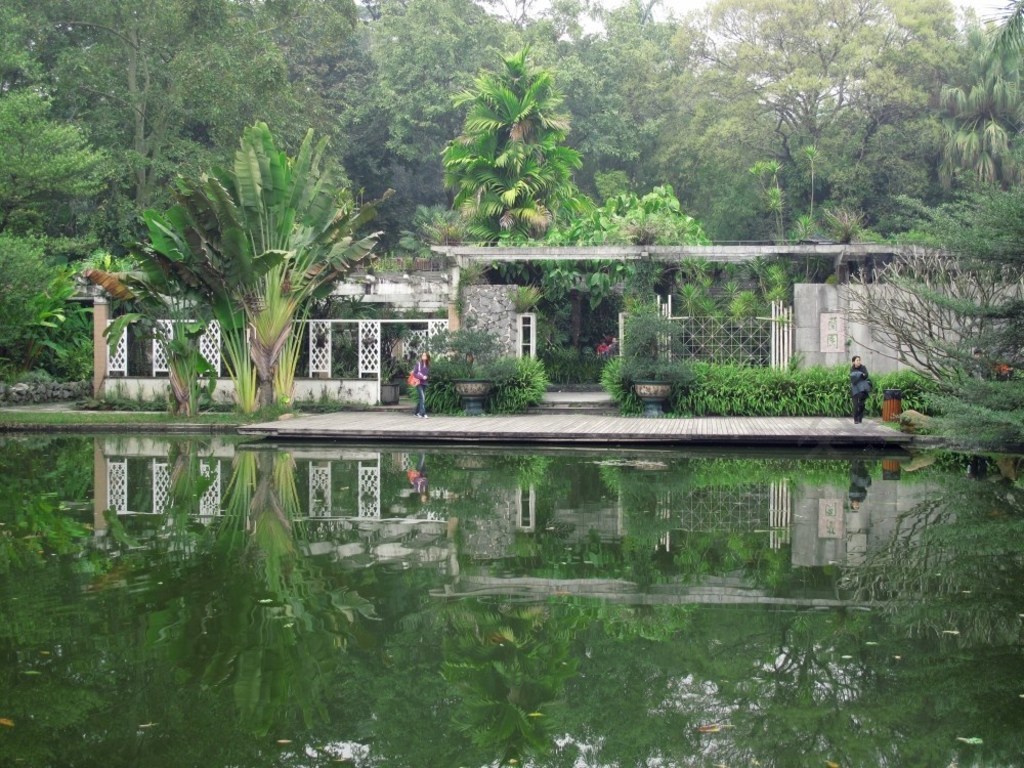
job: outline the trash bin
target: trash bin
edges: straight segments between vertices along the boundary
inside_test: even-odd
[[[902,390],[898,389],[884,389],[883,396],[882,415],[883,421],[888,422],[897,421],[899,416],[902,412]]]

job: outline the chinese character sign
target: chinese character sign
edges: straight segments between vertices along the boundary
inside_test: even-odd
[[[820,344],[822,352],[843,352],[846,336],[846,319],[841,313],[821,313],[820,318]]]

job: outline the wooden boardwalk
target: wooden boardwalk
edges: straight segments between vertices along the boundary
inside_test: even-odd
[[[873,420],[855,426],[849,418],[804,417],[800,418],[633,418],[579,414],[546,414],[466,416],[432,416],[424,420],[406,412],[345,412],[299,417],[239,427],[239,434],[281,441],[397,442],[589,445],[677,445],[780,446],[808,449],[825,446],[840,448],[885,447],[897,448],[910,446],[914,436],[899,432],[894,426]]]

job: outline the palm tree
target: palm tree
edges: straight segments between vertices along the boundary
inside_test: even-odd
[[[469,106],[462,135],[448,144],[443,153],[446,186],[455,190],[454,207],[468,216],[470,234],[483,242],[520,241],[544,234],[561,208],[574,209],[580,195],[572,179],[572,172],[581,166],[580,154],[562,144],[569,130],[569,117],[558,110],[563,101],[550,72],[531,66],[528,47],[502,59],[503,69],[498,73],[483,73],[475,79],[474,88],[460,93],[453,99],[456,107]]]
[[[1013,145],[1024,117],[1024,101],[1020,89],[1019,48],[992,46],[992,39],[982,28],[974,28],[969,33],[968,41],[973,53],[966,81],[960,85],[947,85],[942,88],[941,99],[948,112],[943,122],[947,138],[939,171],[943,182],[949,184],[957,170],[967,170],[984,182],[1007,186],[1020,178],[1020,169],[1013,156]]]
[[[260,407],[289,398],[295,360],[292,327],[310,301],[328,294],[338,280],[373,252],[379,232],[356,240],[353,234],[375,214],[375,202],[357,206],[348,190],[338,190],[329,170],[323,167],[324,139],[314,147],[310,130],[294,159],[277,150],[266,123],[247,128],[231,169],[216,169],[196,180],[179,179],[176,192],[177,204],[164,214],[149,210],[144,215],[151,240],[143,255],[174,279],[191,287],[209,302],[230,341],[226,346],[230,373],[236,382],[255,373]]]

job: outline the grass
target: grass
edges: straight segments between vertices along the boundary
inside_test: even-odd
[[[88,411],[84,410],[65,411],[0,410],[0,431],[16,431],[20,429],[49,428],[58,429],[112,428],[123,429],[131,427],[142,429],[149,427],[162,429],[191,427],[212,430],[232,431],[236,427],[250,423],[275,419],[277,415],[262,414],[208,413],[188,418],[155,412]]]
[[[239,426],[276,420],[287,412],[297,416],[320,413],[373,410],[371,406],[331,401],[325,402],[297,401],[291,411],[277,405],[248,415],[228,410],[205,411],[193,417],[176,416],[160,410],[144,410],[144,404],[125,402],[120,410],[117,403],[107,403],[105,407],[98,409],[89,406],[95,402],[89,401],[85,407],[71,403],[59,410],[0,408],[0,432],[8,431],[48,429],[78,431],[132,428],[136,430],[231,432]],[[412,400],[404,396],[399,402],[412,408]]]

